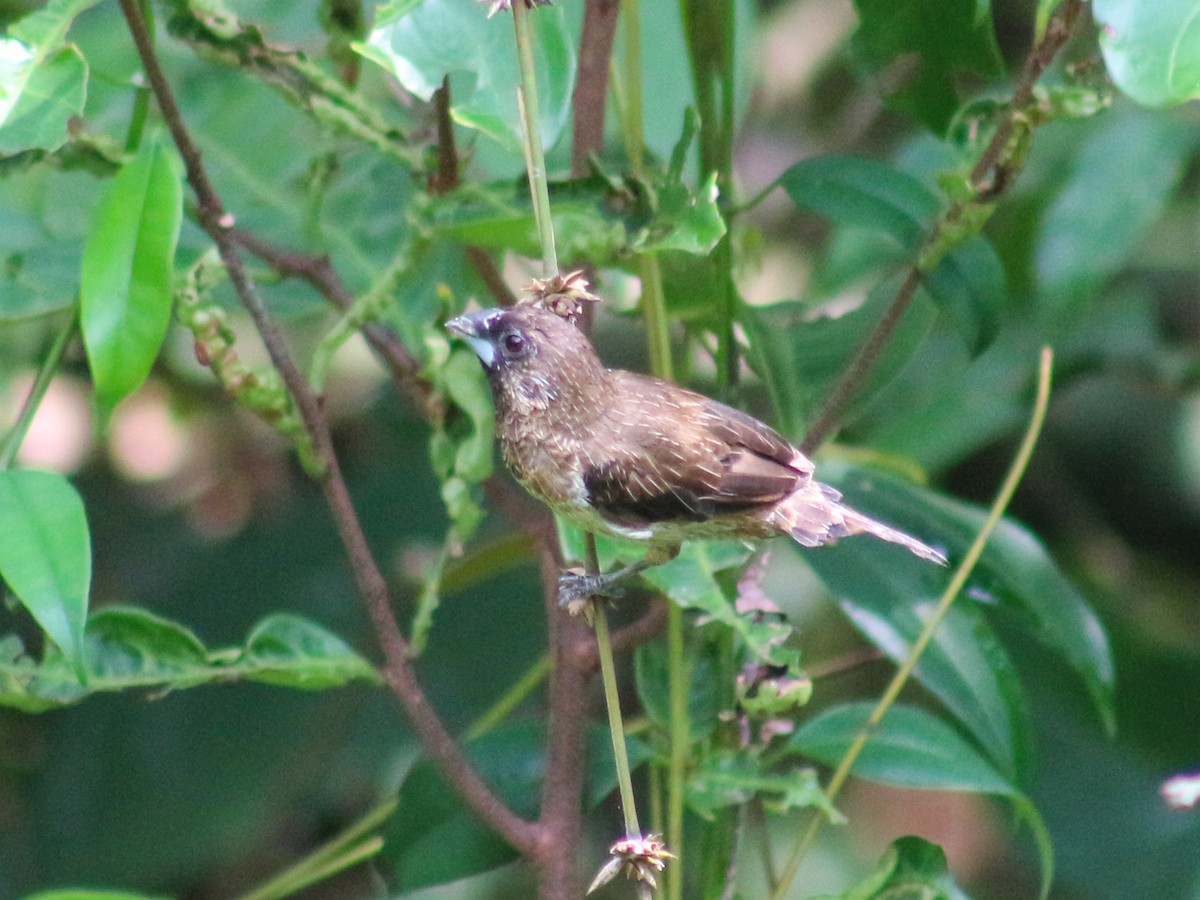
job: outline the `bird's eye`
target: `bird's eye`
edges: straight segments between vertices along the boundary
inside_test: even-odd
[[[528,346],[528,342],[524,336],[514,330],[504,334],[501,340],[502,346],[506,355],[510,357],[520,357],[526,353]]]

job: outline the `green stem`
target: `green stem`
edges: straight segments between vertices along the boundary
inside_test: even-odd
[[[668,658],[669,748],[667,778],[666,843],[676,857],[682,857],[683,837],[684,782],[689,746],[690,723],[688,719],[687,698],[690,676],[684,656],[684,621],[681,608],[669,600],[667,626]],[[618,82],[621,86],[623,138],[633,175],[643,175],[644,153],[643,90],[641,57],[639,0],[624,0],[621,12],[624,62]],[[641,257],[642,305],[645,318],[651,370],[655,376],[671,381],[673,373],[667,314],[660,262],[656,254],[650,253]],[[668,897],[675,900],[682,897],[683,883],[682,870],[670,866],[664,874],[664,887]]]
[[[622,0],[620,15],[621,19],[624,65],[622,71],[623,81],[622,129],[626,151],[632,172],[639,177],[642,173],[644,162],[644,132],[641,52],[640,37],[640,0]]]
[[[643,256],[640,261],[640,269],[642,285],[642,305],[646,323],[648,347],[652,374],[667,380],[673,380],[673,372],[667,314],[660,263],[657,254],[650,253]]]
[[[684,783],[689,746],[690,724],[688,718],[687,697],[690,674],[684,654],[684,625],[682,608],[672,601],[668,607],[667,635],[668,655],[669,743],[667,809],[667,845],[676,857],[683,858]],[[681,900],[683,891],[683,872],[678,866],[667,870],[666,887],[670,900]]]
[[[980,557],[990,536],[1006,510],[1027,467],[1044,422],[1049,400],[1053,357],[1051,349],[1046,346],[1041,353],[1036,399],[1030,422],[1017,453],[984,523],[939,601],[937,608],[928,620],[906,658],[893,677],[872,713],[842,757],[831,778],[826,793],[830,806],[846,781],[853,766],[870,737],[909,679],[915,667],[934,635],[937,628],[968,579]],[[825,821],[824,813],[816,812],[793,849],[770,900],[784,900],[805,853]]]
[[[149,85],[143,84],[135,89],[134,102],[124,147],[126,153],[135,153],[140,145],[144,128],[152,97],[152,91]],[[146,23],[149,39],[153,43],[155,35],[153,12],[152,6],[149,0],[141,0],[141,11]]]
[[[36,377],[28,395],[9,434],[0,448],[0,472],[10,468],[29,429],[30,425],[61,362],[67,346],[77,327],[79,318],[79,306],[76,302],[68,319],[57,335]]]
[[[529,11],[522,0],[518,0],[512,6],[521,82],[518,92],[518,101],[522,121],[523,141],[532,201],[542,249],[544,277],[552,277],[559,272],[551,214],[546,167],[539,126],[540,121],[535,67],[532,49],[533,38],[528,19]]]
[[[496,727],[503,720],[545,680],[551,670],[551,656],[544,654],[486,711],[465,731],[463,738],[464,742],[470,742]]]
[[[641,837],[632,783],[612,650],[606,611],[601,600],[596,600],[594,607],[594,624],[615,763],[627,837]],[[594,534],[588,531],[585,535],[586,556],[585,565],[587,573],[594,574],[600,572]]]
[[[378,853],[383,847],[382,837],[365,838],[367,834],[383,825],[396,809],[396,798],[390,798],[377,805],[331,840],[251,892],[242,896],[240,900],[275,900],[292,895]]]

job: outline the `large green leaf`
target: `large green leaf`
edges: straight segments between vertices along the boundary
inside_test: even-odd
[[[938,133],[944,133],[959,107],[956,81],[961,72],[971,72],[990,77],[1000,75],[1003,69],[992,25],[989,3],[976,0],[854,0],[860,23],[855,38],[855,47],[869,68],[878,72],[892,68],[903,58],[905,76],[887,98],[889,106],[920,121]]]
[[[30,148],[56,149],[67,139],[67,120],[82,111],[86,85],[87,68],[82,56],[74,48],[62,46],[65,36],[76,16],[98,0],[51,0],[43,8],[19,20],[0,41],[0,153],[11,153]]]
[[[86,95],[87,65],[76,47],[67,46],[60,49],[47,57],[29,71],[22,85],[0,84],[0,134],[0,154],[12,154],[29,149],[55,150],[68,140],[68,121],[82,114]],[[0,40],[0,54],[16,49],[19,42]]]
[[[949,611],[915,669],[913,676],[938,697],[964,724],[998,767],[1007,774],[1014,777],[1027,757],[1032,731],[1022,691],[1013,663],[978,608],[955,606]],[[906,601],[899,593],[910,583],[900,577],[896,596],[871,597],[862,603],[843,597],[839,605],[855,626],[893,661],[900,662],[908,655],[934,606],[930,601]],[[882,581],[882,571],[874,576]]]
[[[451,114],[459,124],[480,130],[514,151],[519,151],[521,134],[516,95],[519,79],[513,26],[509,13],[488,19],[485,6],[453,0],[397,0],[379,9],[374,30],[357,50],[392,73],[407,90],[428,101],[447,75],[471,73],[474,85],[464,85],[453,95]],[[569,115],[576,70],[576,36],[571,34],[560,7],[534,9],[531,19],[535,36],[534,54],[543,146],[550,148],[558,141]]]
[[[798,438],[798,423],[806,421],[824,400],[849,361],[865,341],[896,294],[899,283],[898,275],[874,286],[863,303],[850,310],[825,316],[816,316],[807,304],[791,301],[752,309],[744,308],[739,312],[740,320],[751,334],[770,338],[752,348],[748,361],[765,381],[778,408],[779,421],[791,437]],[[918,352],[936,321],[937,311],[924,291],[919,291],[877,360],[844,417],[849,423],[888,385]]]
[[[814,211],[842,226],[868,229],[888,235],[901,247],[911,251],[917,247],[939,207],[938,198],[916,178],[880,161],[858,157],[824,156],[798,162],[780,176],[779,182],[796,205]]]
[[[1034,264],[1045,304],[1048,323],[1070,322],[1065,316],[1079,312],[1109,277],[1119,271],[1133,255],[1151,226],[1160,218],[1195,146],[1196,130],[1180,122],[1146,113],[1110,116],[1084,143],[1066,183],[1055,195],[1042,220]]]
[[[65,478],[55,473],[27,470],[0,470],[0,575],[61,652],[70,681],[77,684],[85,679],[86,663],[84,636],[92,569],[91,546],[85,510],[79,495]]]
[[[880,783],[905,787],[1013,796],[1017,793],[1016,787],[950,727],[925,711],[915,707],[893,706],[874,729],[851,770],[855,776]],[[874,707],[874,703],[858,702],[834,707],[823,712],[800,727],[789,740],[788,748],[828,765],[836,765],[867,722]]]
[[[0,641],[0,704],[34,712],[74,703],[93,693],[136,689],[175,690],[199,685],[242,680],[313,690],[341,686],[355,680],[378,681],[374,667],[339,638],[308,620],[289,614],[271,615],[255,626],[242,646],[210,650],[187,628],[138,608],[113,606],[98,610],[89,617],[84,638],[86,650],[86,684],[81,684],[64,655],[54,647],[48,648],[40,663],[23,654],[20,642],[13,636]]]
[[[1040,814],[1010,780],[1000,774],[951,728],[921,709],[899,705],[890,708],[879,723],[873,726],[850,772],[869,781],[901,787],[987,794],[1003,797],[1011,803],[1020,818],[1030,827],[1042,867],[1042,897],[1046,895],[1052,878],[1054,861],[1048,833]],[[866,726],[876,704],[863,702],[832,707],[803,725],[790,739],[788,748],[829,765],[836,765]]]
[[[1180,103],[1200,96],[1200,28],[1197,24],[1200,6],[1197,0],[1094,0],[1093,10],[1100,32],[1100,46],[1111,77],[1120,88],[1139,103],[1150,106],[1161,106]]]
[[[1032,636],[1063,658],[1084,682],[1106,726],[1112,723],[1113,665],[1108,641],[1101,623],[1080,592],[1062,574],[1033,535],[1007,519],[997,527],[959,604],[980,603],[983,610],[995,604],[1015,614]],[[876,517],[946,549],[952,563],[961,558],[986,519],[985,511],[879,473],[855,470],[828,461],[820,473],[846,491],[848,501]],[[804,555],[817,572],[840,585],[836,592],[842,599],[851,598],[857,606],[872,605],[871,595],[890,594],[893,602],[880,605],[894,608],[897,624],[905,618],[904,606],[932,601],[945,582],[945,574],[892,547],[875,546],[868,538],[856,538]],[[863,556],[890,553],[895,565],[854,570],[863,565]],[[907,603],[902,603],[900,593],[907,594]],[[935,684],[925,684],[937,693]]]
[[[997,333],[1006,296],[1004,271],[1001,261],[992,247],[984,238],[975,237],[942,258],[936,266],[923,274],[923,286],[940,310],[948,317],[962,337],[972,355],[977,355],[989,346]]]
[[[170,320],[174,255],[182,218],[182,186],[177,157],[159,141],[152,141],[116,175],[101,203],[84,248],[81,276],[81,328],[100,405],[109,409],[142,384],[158,354]]]

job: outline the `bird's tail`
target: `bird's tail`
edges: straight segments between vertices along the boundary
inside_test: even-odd
[[[779,505],[774,512],[774,524],[803,546],[813,547],[847,536],[865,534],[904,547],[916,556],[943,566],[947,564],[947,558],[942,552],[903,532],[873,519],[842,503],[840,493],[833,488],[815,481],[811,481]]]
[[[945,554],[904,532],[873,519],[849,507],[842,506],[842,514],[849,534],[868,534],[885,541],[902,546],[918,557],[943,566],[949,564]]]

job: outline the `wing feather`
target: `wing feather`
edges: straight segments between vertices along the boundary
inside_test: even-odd
[[[620,427],[598,433],[591,442],[582,478],[592,505],[608,519],[625,525],[665,521],[702,522],[724,514],[743,512],[778,502],[810,479],[811,463],[777,432],[740,411],[656,379],[620,372],[623,383],[619,396],[631,399],[620,412]]]

